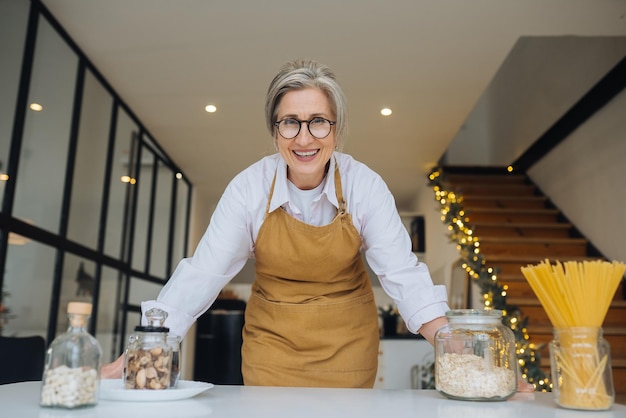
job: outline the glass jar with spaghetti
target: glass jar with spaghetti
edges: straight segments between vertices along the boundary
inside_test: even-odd
[[[606,410],[611,408],[615,398],[612,377],[610,350],[608,343],[602,336],[602,326],[612,301],[626,270],[626,263],[614,261],[594,260],[553,262],[546,260],[537,265],[522,267],[521,271],[540,301],[554,328],[554,339],[550,345],[551,369],[556,404],[564,408],[586,410]]]
[[[594,327],[566,327],[554,329],[554,339],[550,344],[551,371],[553,383],[553,390],[556,403],[563,408],[586,410],[609,410],[613,404],[615,396],[612,375],[610,349],[609,343],[602,336],[602,328]]]
[[[517,390],[517,366],[514,334],[510,329],[502,324],[502,310],[484,310],[462,309],[447,311],[448,325],[438,330],[435,336],[435,379],[436,389],[445,396],[452,399],[483,401],[502,401],[511,397]]]

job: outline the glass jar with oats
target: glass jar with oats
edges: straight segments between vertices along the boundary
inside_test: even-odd
[[[172,351],[171,345],[167,340],[169,328],[162,326],[168,314],[161,309],[150,309],[145,315],[148,322],[148,326],[137,326],[134,333],[130,336],[124,359],[123,381],[126,389],[145,389],[149,390],[168,389],[171,383]]]
[[[502,310],[484,310],[462,309],[447,311],[448,325],[438,330],[435,336],[435,379],[436,389],[446,397],[459,400],[486,401],[502,401],[511,397],[517,390],[517,365],[514,334],[510,329],[502,324]]]

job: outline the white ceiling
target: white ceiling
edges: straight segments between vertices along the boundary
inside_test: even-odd
[[[263,118],[264,95],[269,81],[283,62],[298,57],[314,58],[333,68],[349,99],[349,130],[344,150],[379,172],[389,185],[401,209],[410,204],[419,188],[424,186],[426,171],[439,160],[520,36],[626,36],[626,0],[322,0],[312,1],[264,0],[42,0],[47,7],[204,197],[215,203],[231,177],[262,156],[274,152],[272,139],[266,130]],[[392,107],[394,113],[386,119],[378,113],[382,106]],[[208,114],[202,109],[211,102],[219,108],[215,114]]]

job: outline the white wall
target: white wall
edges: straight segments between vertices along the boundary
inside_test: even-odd
[[[529,176],[570,220],[606,257],[626,262],[626,224],[624,220],[626,209],[626,92],[624,91],[602,109],[590,120],[578,129],[567,139],[531,168]]]
[[[449,239],[447,226],[441,221],[440,204],[435,198],[434,190],[428,185],[426,175],[423,182],[420,186],[415,200],[414,207],[416,211],[424,215],[425,222],[426,238],[425,245],[426,249],[424,261],[429,268],[434,284],[446,285],[450,297],[452,270],[453,266],[458,260],[460,256],[456,248],[456,244]]]
[[[519,157],[587,92],[602,77],[626,54],[626,37],[591,37],[558,36],[554,37],[524,37],[519,39],[486,90],[478,101],[446,152],[447,163],[454,165],[477,165],[506,166]]]

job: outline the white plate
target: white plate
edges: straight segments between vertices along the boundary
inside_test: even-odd
[[[213,384],[204,382],[179,380],[176,387],[163,390],[133,389],[126,389],[121,379],[103,379],[100,383],[100,391],[99,395],[100,399],[108,400],[127,401],[168,401],[190,398],[215,386]]]

